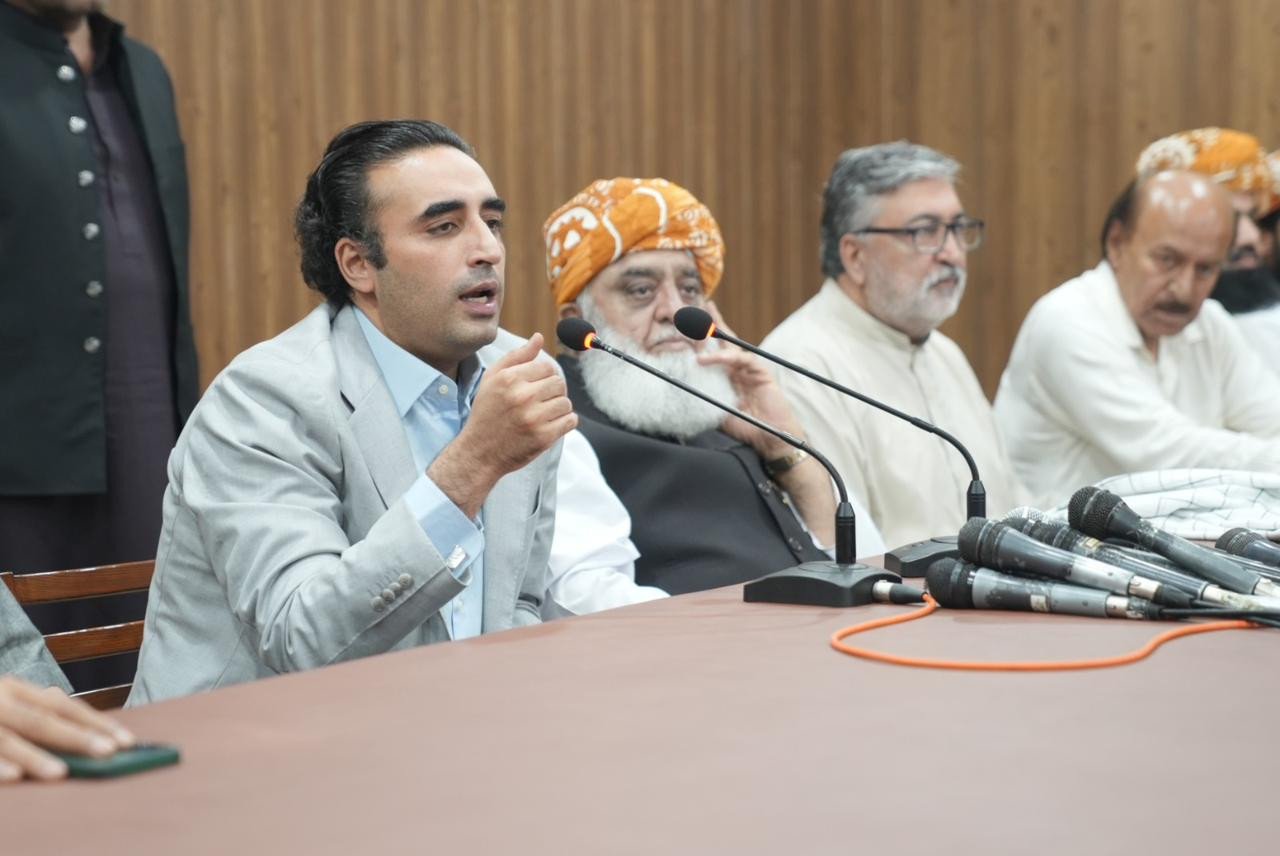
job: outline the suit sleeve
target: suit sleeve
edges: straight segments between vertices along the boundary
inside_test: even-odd
[[[259,655],[267,666],[279,672],[303,670],[387,651],[460,592],[470,579],[454,546],[433,543],[403,498],[392,503],[361,540],[352,543],[344,532],[342,499],[346,479],[357,477],[345,468],[336,423],[338,410],[308,383],[301,366],[283,369],[274,360],[267,371],[253,363],[230,369],[209,391],[190,427],[182,461],[177,461],[170,488],[190,515],[234,615],[257,636]]]

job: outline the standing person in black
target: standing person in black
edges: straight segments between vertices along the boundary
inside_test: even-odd
[[[834,539],[834,493],[824,467],[788,445],[607,354],[591,351],[560,357],[570,398],[607,481],[632,516],[632,538],[641,556],[636,562],[636,582],[676,594],[743,582],[805,561],[825,559]],[[718,226],[708,210],[687,191],[665,180],[620,178],[595,182],[552,214],[545,226],[548,275],[561,317],[580,316],[592,323],[605,341],[754,416],[801,438],[804,434],[769,370],[751,354],[713,342],[692,343],[673,327],[674,311],[686,305],[704,306],[720,320],[708,298],[719,284],[723,267],[723,245]],[[859,554],[883,553],[883,543],[868,516],[859,511]]]
[[[0,0],[0,257],[6,262],[0,276],[0,465],[0,569],[29,572],[153,558],[156,552],[168,454],[198,394],[196,358],[187,304],[188,196],[184,154],[169,77],[155,52],[124,35],[122,25],[102,15],[95,0]],[[42,632],[143,618],[145,596],[114,603],[85,602],[32,611]],[[68,670],[76,687],[131,680],[134,664],[127,660]]]

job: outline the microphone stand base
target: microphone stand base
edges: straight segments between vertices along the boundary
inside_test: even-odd
[[[840,565],[834,562],[807,562],[769,575],[744,585],[744,601],[834,607],[840,608],[863,605],[872,602],[872,589],[875,583],[881,581],[900,583],[902,578],[895,573],[863,564]]]
[[[925,577],[930,566],[934,561],[944,558],[959,558],[958,540],[957,536],[939,536],[928,540],[897,547],[885,554],[884,565],[886,569],[897,573],[904,577]]]

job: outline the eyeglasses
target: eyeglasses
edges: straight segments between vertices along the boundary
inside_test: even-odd
[[[954,233],[958,244],[964,251],[975,250],[982,242],[985,224],[982,220],[961,216],[951,223],[932,221],[915,227],[885,228],[870,227],[858,230],[852,234],[886,234],[909,235],[917,252],[924,254],[935,254],[943,248],[949,232]]]

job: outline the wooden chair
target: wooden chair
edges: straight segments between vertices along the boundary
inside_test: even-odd
[[[148,590],[154,570],[154,560],[69,570],[26,574],[0,573],[0,577],[20,604],[27,605],[84,599]],[[137,651],[141,646],[144,622],[140,621],[45,635],[45,641],[55,660],[60,664]],[[109,709],[123,706],[132,684],[121,684],[75,694],[97,709]]]

